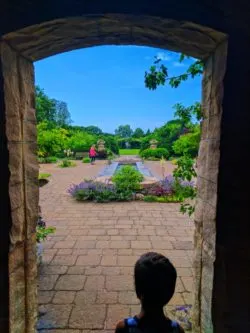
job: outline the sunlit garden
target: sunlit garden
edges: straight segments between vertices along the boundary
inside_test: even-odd
[[[190,318],[192,282],[191,264],[193,223],[191,218],[195,208],[197,159],[200,137],[201,106],[199,102],[188,105],[177,103],[172,106],[173,117],[161,125],[147,129],[143,125],[135,127],[127,123],[118,125],[113,131],[107,131],[104,127],[95,125],[82,126],[73,124],[67,103],[53,98],[37,85],[36,91],[37,133],[38,150],[37,156],[40,167],[39,179],[40,193],[40,214],[37,226],[37,244],[38,262],[41,272],[40,304],[44,306],[47,312],[40,319],[38,329],[50,327],[54,314],[62,306],[73,307],[68,324],[70,328],[85,328],[85,318],[77,315],[77,308],[85,314],[97,307],[101,322],[105,322],[105,328],[113,329],[112,313],[124,308],[129,312],[138,303],[132,294],[133,287],[132,270],[135,260],[142,252],[157,251],[167,255],[178,269],[177,293],[171,304],[167,306],[168,313],[182,322],[187,330],[191,327]],[[169,77],[164,63],[157,58],[145,74],[144,81],[145,87],[150,90],[166,85],[176,88],[190,77],[200,76],[203,64],[194,60],[186,71],[178,77]],[[103,311],[103,306],[108,308],[107,313]],[[86,300],[91,304],[86,309]],[[107,292],[113,296],[107,299]],[[86,284],[80,282],[86,279]]]

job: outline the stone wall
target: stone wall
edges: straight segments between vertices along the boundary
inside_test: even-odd
[[[202,50],[199,38],[204,37],[210,45],[216,45],[221,38],[214,30],[220,30],[230,35],[222,112],[223,79],[225,70],[226,44],[221,44],[207,62],[203,85],[203,108],[206,117],[202,125],[202,139],[199,156],[199,189],[195,219],[195,241],[196,247],[194,265],[195,282],[194,321],[196,332],[209,333],[214,329],[214,333],[249,332],[249,221],[249,164],[244,162],[248,160],[250,151],[249,74],[250,41],[249,34],[249,1],[227,3],[223,0],[212,5],[206,1],[177,1],[170,0],[156,4],[148,1],[134,2],[95,1],[88,4],[74,0],[66,0],[58,6],[45,7],[37,0],[16,2],[11,0],[3,0],[0,34],[6,40],[0,44],[0,98],[1,172],[1,206],[2,222],[0,267],[3,274],[0,281],[0,324],[10,319],[10,333],[30,333],[35,331],[36,309],[36,274],[35,227],[38,206],[37,165],[35,158],[36,142],[33,81],[33,65],[27,58],[34,60],[78,47],[109,43],[154,45],[185,51],[190,54],[203,56],[212,53],[211,48]],[[200,25],[212,27],[210,29],[199,29]],[[7,265],[7,252],[9,252],[9,269]],[[126,14],[131,15],[127,21]],[[192,36],[193,43],[188,42]]]
[[[227,48],[227,42],[218,46],[215,52],[206,62],[202,85],[202,107],[204,119],[202,122],[202,131],[198,162],[198,178],[197,182],[198,190],[195,215],[195,229],[194,276],[194,304],[193,319],[195,332],[201,332],[208,333],[213,332],[212,313],[212,294],[214,279],[214,264],[216,255],[215,251],[216,233],[217,192],[218,182],[218,176],[220,153],[220,134],[222,110],[223,90],[223,82],[226,68]]]
[[[38,165],[36,157],[36,132],[34,82],[34,77],[33,64],[21,56],[9,47],[5,42],[1,42],[0,54],[2,63],[2,70],[4,90],[7,144],[9,155],[9,170],[10,174],[9,185],[9,191],[11,215],[12,224],[10,232],[9,273],[9,307],[10,333],[34,332],[34,327],[36,320],[36,294],[37,284],[36,279],[37,275],[36,268],[36,236],[35,231],[38,214]]]

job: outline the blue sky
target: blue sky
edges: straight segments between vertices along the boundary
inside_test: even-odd
[[[150,128],[151,130],[162,125],[173,117],[173,105],[178,102],[188,105],[201,100],[201,78],[191,79],[183,83],[177,90],[168,86],[160,87],[155,91],[150,91],[144,87],[144,74],[153,62],[155,54],[161,57],[171,76],[181,74],[193,60],[187,58],[181,65],[178,61],[179,54],[149,47],[125,46],[101,46],[83,49],[61,54],[39,61],[35,63],[36,82],[50,97],[67,102],[71,115],[74,124],[84,126],[95,125],[101,128],[106,132],[113,132],[121,124],[130,124],[133,129],[140,127],[146,130]]]

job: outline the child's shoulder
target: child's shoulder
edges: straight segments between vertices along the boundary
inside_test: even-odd
[[[125,324],[125,320],[120,320],[117,324],[116,326],[115,333],[124,333],[125,331],[126,326]]]
[[[127,318],[123,320],[121,320],[117,323],[115,332],[118,333],[123,333],[127,332],[129,328],[133,327],[133,328],[137,327],[139,319],[135,317],[130,317],[132,318]],[[174,333],[185,333],[183,329],[178,323],[178,322],[170,320],[171,319],[165,318],[170,322],[171,330]]]

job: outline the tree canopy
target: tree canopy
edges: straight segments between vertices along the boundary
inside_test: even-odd
[[[121,125],[116,129],[115,130],[115,134],[120,137],[123,138],[129,138],[133,135],[133,131],[129,124],[125,125]]]
[[[42,89],[38,86],[37,85],[35,90],[36,106],[36,115],[37,123],[44,122],[46,122],[52,126],[55,125],[59,127],[63,127],[71,124],[71,118],[69,110],[66,102],[53,99],[49,98],[45,93],[43,89]]]
[[[140,138],[144,136],[145,135],[144,131],[140,128],[136,128],[133,133],[133,137],[136,138]]]

